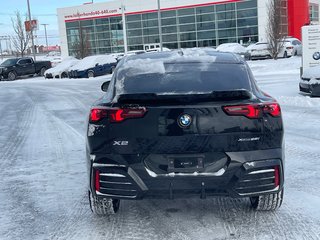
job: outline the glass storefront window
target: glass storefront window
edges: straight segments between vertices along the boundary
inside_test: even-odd
[[[180,41],[183,41],[196,40],[196,32],[191,32],[187,33],[180,33]]]
[[[178,19],[174,18],[165,18],[167,19],[162,19],[161,22],[162,26],[172,25],[176,25],[177,21],[176,20]]]
[[[178,38],[177,39],[177,35],[176,33],[174,34],[167,34],[162,36],[163,40],[163,42],[176,42]]]
[[[96,25],[100,25],[109,24],[109,18],[102,18],[100,19],[95,19],[95,23]]]
[[[170,33],[177,33],[177,26],[165,26],[167,27],[162,27],[162,32],[163,34]]]
[[[208,22],[215,21],[215,15],[213,14],[205,14],[203,15],[197,15],[197,22]]]
[[[128,45],[133,45],[142,44],[143,42],[143,40],[141,36],[139,37],[128,38]]]
[[[244,9],[253,8],[257,8],[257,0],[250,0],[246,1],[242,1],[237,3],[237,9]]]
[[[159,30],[156,26],[156,28],[144,28],[143,30],[143,34],[146,35],[154,35],[159,34]]]
[[[176,17],[176,11],[174,10],[170,11],[162,11],[161,14],[161,18],[163,18]]]
[[[132,15],[127,15],[126,18],[126,22],[139,21],[141,21],[141,15],[139,14],[130,14]]]
[[[180,9],[177,11],[178,15],[179,16],[190,15],[194,15],[195,13],[195,9],[193,8],[188,8],[184,9]]]
[[[160,39],[159,41],[159,36],[157,35],[153,35],[155,36],[145,36],[144,39],[144,44],[146,44],[159,43]]]
[[[196,8],[196,13],[199,14],[212,13],[216,12],[214,10],[214,6],[206,6],[204,7],[200,7]]]
[[[194,24],[188,24],[184,25],[181,25],[179,26],[180,32],[189,32],[196,31],[196,25]]]
[[[239,42],[241,39],[244,43],[257,40],[258,38],[258,21],[257,0],[248,0],[238,2],[213,4],[208,6],[162,11],[161,16],[162,30],[164,46],[172,49],[180,47],[199,47],[214,46],[226,42]],[[72,22],[66,22],[66,28],[67,40],[70,52],[73,52],[72,47],[81,37],[86,39],[90,45],[90,52],[106,53],[123,51],[123,37],[122,16],[95,19],[93,20],[83,20]],[[147,13],[131,14],[126,15],[128,45],[131,50],[143,49],[143,44],[152,44],[159,43],[158,14],[156,11]],[[319,12],[319,8],[315,8],[313,12]]]
[[[143,25],[144,29],[146,27],[158,27],[158,20],[150,20],[148,21],[143,21]]]
[[[96,32],[105,32],[110,30],[109,27],[109,25],[99,25],[97,26],[96,27]]]
[[[158,13],[156,12],[152,12],[154,13],[150,13],[142,14],[142,20],[146,20],[157,19],[158,17]]]
[[[195,22],[195,16],[187,16],[185,17],[179,17],[179,22],[180,24],[193,23]]]
[[[202,23],[198,23],[197,26],[197,30],[199,31],[206,30],[210,30],[215,29],[215,22],[204,22]]]
[[[198,32],[197,35],[198,39],[215,39],[216,35],[216,32],[214,31],[200,31],[202,32]]]
[[[142,29],[136,29],[134,30],[130,30],[126,31],[128,32],[127,36],[128,34],[128,37],[141,36],[142,36]]]

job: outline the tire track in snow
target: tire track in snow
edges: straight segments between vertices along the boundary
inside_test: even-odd
[[[0,157],[0,166],[2,169],[5,165],[7,167],[10,165],[14,164],[15,161],[19,151],[23,145],[28,135],[28,131],[29,131],[33,123],[33,120],[35,111],[35,107],[30,104],[25,104],[21,110],[19,112],[18,121],[16,126],[12,126],[13,128],[9,138],[6,140],[6,144],[0,149],[2,153]]]

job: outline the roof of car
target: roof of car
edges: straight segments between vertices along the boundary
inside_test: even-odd
[[[130,61],[147,59],[150,60],[154,59],[155,61],[172,62],[208,62],[214,60],[214,62],[219,63],[223,63],[238,64],[244,61],[241,57],[236,55],[237,54],[223,52],[219,52],[213,49],[209,48],[195,48],[193,49],[183,49],[171,51],[159,52],[153,52],[142,54],[129,56],[125,58],[124,63]]]

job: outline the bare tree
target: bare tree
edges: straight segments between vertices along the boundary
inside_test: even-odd
[[[267,8],[268,10],[268,23],[266,31],[267,33],[267,39],[269,46],[269,50],[270,54],[273,59],[277,59],[280,52],[283,47],[284,43],[284,39],[287,34],[287,25],[284,21],[285,17],[283,17],[284,13],[286,10],[285,4],[287,3],[283,0],[270,0]]]
[[[25,52],[27,49],[30,38],[30,35],[25,29],[24,23],[22,19],[21,15],[19,11],[16,11],[15,13],[15,17],[11,18],[12,24],[15,34],[11,39],[14,47],[17,53],[18,54],[22,57],[23,57]]]
[[[86,32],[81,25],[81,21],[79,21],[79,34],[74,40],[72,45],[71,46],[71,47],[74,51],[76,59],[77,58],[82,59],[90,55],[90,49],[89,51],[90,45],[90,43]]]

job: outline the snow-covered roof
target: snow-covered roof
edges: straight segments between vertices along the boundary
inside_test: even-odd
[[[54,67],[47,70],[45,73],[45,74],[49,73],[48,74],[58,75],[66,71],[71,67],[78,63],[79,61],[79,60],[73,57],[67,57],[60,63]]]
[[[225,43],[220,45],[215,49],[218,51],[225,52],[240,53],[244,53],[246,52],[246,48],[241,45],[238,43]]]
[[[72,70],[85,70],[89,68],[92,68],[96,66],[96,64],[101,65],[118,62],[117,61],[114,55],[97,55],[93,56],[90,56],[83,59],[78,63],[69,69]]]

